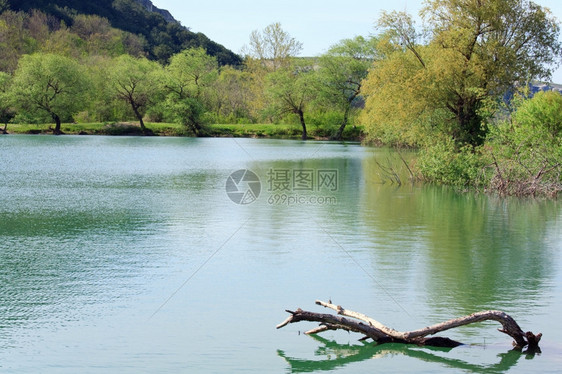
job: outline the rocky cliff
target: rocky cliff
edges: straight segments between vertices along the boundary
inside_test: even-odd
[[[149,11],[157,13],[161,15],[169,22],[178,22],[172,15],[168,10],[158,8],[158,7],[154,6],[152,2],[149,0],[136,0],[136,1]]]

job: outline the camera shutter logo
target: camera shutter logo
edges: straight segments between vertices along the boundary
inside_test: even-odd
[[[246,169],[242,169],[236,171],[229,175],[226,182],[226,192],[229,197],[234,203],[242,205],[247,205],[256,201],[260,194],[261,190],[261,183],[259,177],[252,171]]]

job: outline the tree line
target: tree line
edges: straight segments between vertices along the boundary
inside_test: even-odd
[[[323,56],[316,58],[296,58],[302,46],[276,23],[250,35],[245,62],[242,66],[220,65],[218,59],[202,48],[188,48],[171,56],[164,64],[148,59],[139,36],[113,28],[107,19],[97,16],[75,15],[70,28],[38,10],[30,13],[6,11],[0,15],[0,52],[4,58],[0,63],[0,104],[4,123],[10,121],[21,123],[54,122],[54,133],[60,133],[60,124],[65,121],[101,122],[137,120],[145,133],[150,133],[144,124],[145,117],[154,122],[180,122],[193,135],[202,136],[206,134],[205,125],[209,123],[263,123],[294,122],[302,125],[302,138],[307,139],[307,123],[323,129],[326,136],[341,138],[346,126],[360,109],[359,88],[376,54],[373,40],[360,37],[339,42]]]

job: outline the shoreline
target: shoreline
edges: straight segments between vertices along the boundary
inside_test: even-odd
[[[146,128],[152,131],[152,135],[144,135],[138,124],[127,122],[119,122],[117,123],[63,123],[61,127],[62,135],[101,136],[145,136],[196,137],[187,132],[182,125],[170,123],[147,123]],[[216,138],[261,138],[301,140],[302,131],[300,125],[284,124],[214,124],[208,126],[208,135],[203,137]],[[0,135],[53,135],[53,124],[8,124],[5,132],[0,131]],[[308,131],[308,141],[331,141],[331,130],[312,126]],[[344,131],[342,141],[362,142],[364,138],[362,128],[351,126]]]

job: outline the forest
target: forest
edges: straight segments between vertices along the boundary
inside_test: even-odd
[[[73,25],[75,16],[79,14],[86,15],[95,15],[107,20],[112,27],[138,36],[143,41],[143,50],[148,58],[165,63],[171,55],[187,48],[202,47],[211,55],[215,56],[221,65],[239,65],[242,61],[239,56],[221,45],[211,40],[202,33],[195,33],[174,20],[167,11],[156,12],[147,10],[142,0],[104,0],[81,2],[70,0],[45,1],[41,0],[0,0],[0,13],[4,10],[23,11],[29,13],[35,10],[50,15],[52,20],[56,24],[62,22],[66,25]]]
[[[371,144],[419,149],[411,179],[493,191],[506,195],[557,195],[561,189],[562,141],[562,96],[555,91],[531,95],[527,86],[534,79],[547,80],[562,56],[559,22],[544,8],[527,1],[495,0],[484,3],[467,0],[428,0],[422,12],[425,28],[418,30],[411,16],[403,12],[385,12],[377,22],[376,35],[339,40],[324,55],[306,58],[298,57],[303,46],[276,22],[251,34],[243,57],[225,57],[228,53],[215,51],[213,43],[194,43],[189,30],[156,14],[149,15],[146,29],[133,22],[146,12],[127,12],[128,28],[117,28],[113,16],[87,15],[60,5],[53,11],[12,7],[4,0],[0,2],[0,118],[7,128],[9,123],[54,123],[53,133],[61,134],[61,123],[116,123],[134,121],[145,135],[154,133],[144,122],[181,124],[187,136],[212,136],[209,124],[293,124],[299,127],[302,140],[312,137],[341,140],[346,132]],[[114,1],[111,6],[118,11],[127,0]],[[176,40],[164,42],[175,34]]]

